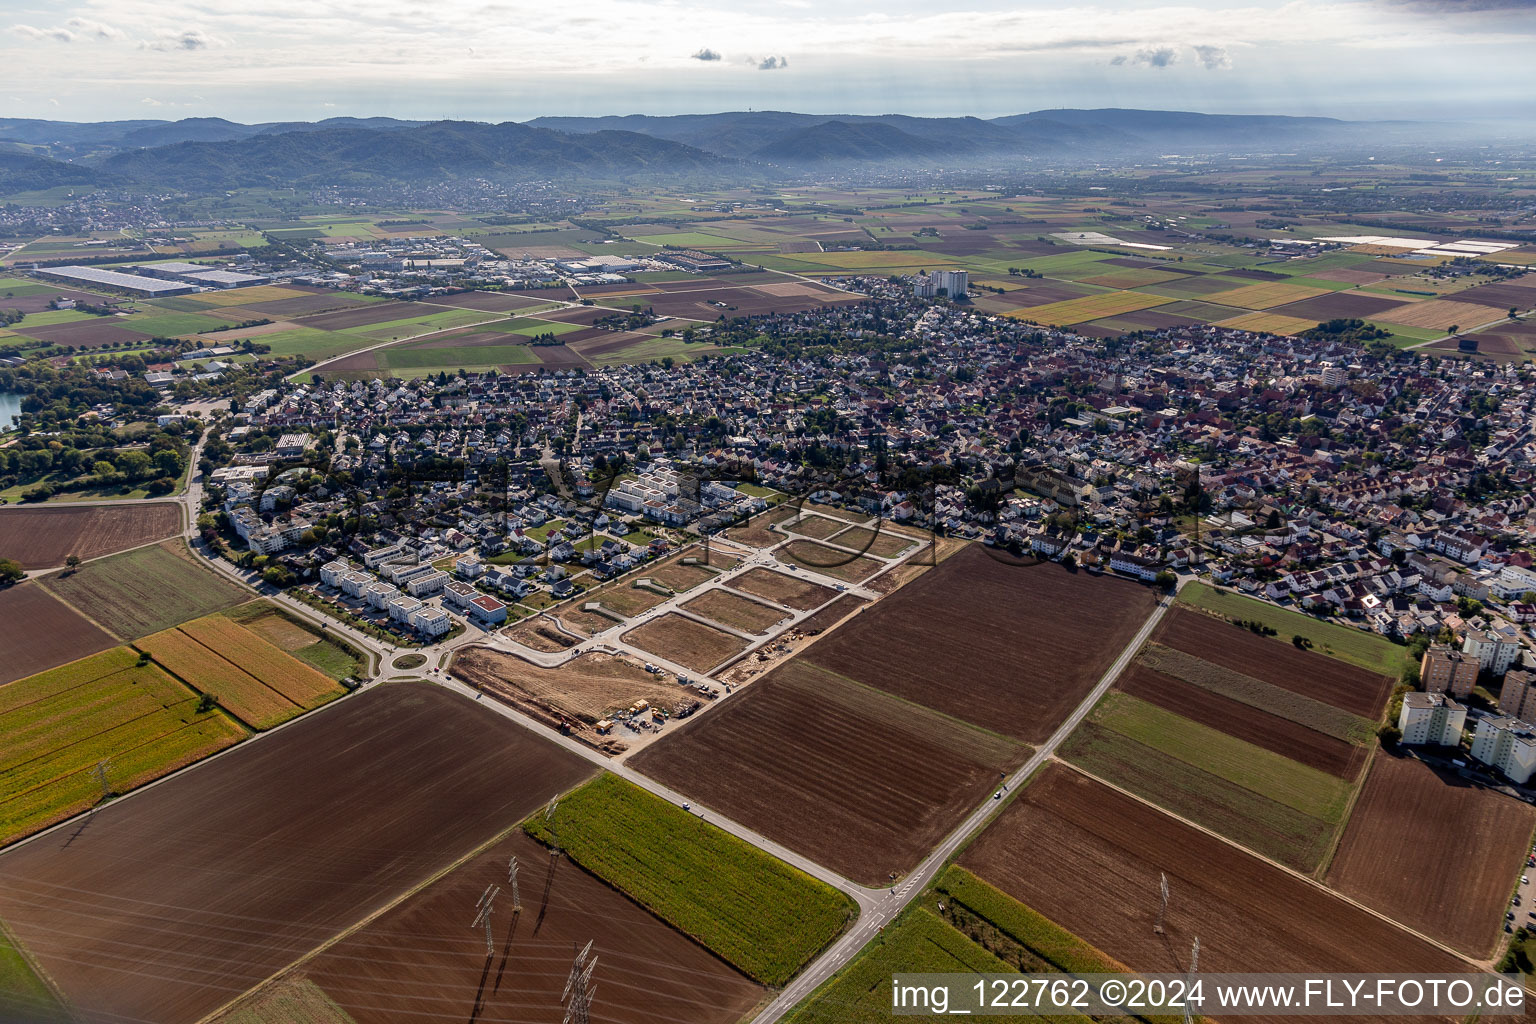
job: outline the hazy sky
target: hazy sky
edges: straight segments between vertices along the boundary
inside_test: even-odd
[[[1053,107],[1121,106],[1376,117],[1530,116],[1536,104],[1536,0],[1187,0],[1183,3],[965,0],[948,6],[928,0],[604,0],[477,2],[470,0],[0,0],[0,116],[86,120],[219,115],[237,120],[315,119],[342,114],[503,121],[553,114],[670,113],[769,107],[817,112],[999,115]]]

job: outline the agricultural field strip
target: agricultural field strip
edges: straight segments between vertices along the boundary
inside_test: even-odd
[[[1364,718],[1327,704],[1151,641],[1143,651],[1140,660],[1149,668],[1203,689],[1337,739],[1356,744],[1367,742],[1375,731],[1375,724]]]
[[[931,883],[951,857],[990,821],[996,807],[990,798],[962,821],[907,877],[900,891],[864,911],[856,925],[778,994],[776,998],[754,1019],[753,1024],[775,1024],[847,963]],[[1005,783],[1011,789],[1022,786],[1054,753],[1093,709],[1131,662],[1173,603],[1171,598],[1163,598],[1098,682],[1047,741],[1039,746]]]
[[[276,724],[301,711],[299,705],[177,627],[140,639],[136,645],[153,657],[157,663],[199,692],[212,694],[223,706],[253,728]]]

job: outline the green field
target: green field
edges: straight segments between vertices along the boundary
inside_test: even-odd
[[[231,609],[224,613],[226,617],[242,625],[275,646],[334,679],[340,680],[365,674],[366,660],[345,642],[328,632],[323,633],[314,626],[266,600],[258,600]]]
[[[122,792],[243,739],[247,732],[219,710],[198,713],[196,695],[152,664],[140,665],[135,651],[116,648],[0,687],[0,735],[7,737],[0,763],[0,843],[28,834],[97,802],[102,794],[94,770],[100,761],[111,759],[109,782],[114,792]]]
[[[211,312],[206,314],[186,312],[131,317],[117,322],[126,328],[156,337],[171,337],[194,336],[200,332],[216,330],[241,322],[239,319],[227,317]]]
[[[1111,691],[1092,713],[1092,721],[1121,735],[1310,816],[1334,823],[1342,818],[1352,787],[1347,781],[1186,718],[1125,693]]]
[[[1276,630],[1282,639],[1298,634],[1311,641],[1316,651],[1368,670],[1398,678],[1410,660],[1406,648],[1372,633],[1327,622],[1310,616],[1199,583],[1192,583],[1180,590],[1178,600],[1234,620],[1257,621]]]
[[[1090,773],[1276,861],[1303,872],[1313,871],[1321,864],[1338,827],[1298,811],[1087,720],[1058,749],[1064,759]]]
[[[459,327],[473,326],[505,319],[504,314],[470,309],[453,309],[354,329],[352,333],[379,341],[399,340]]]
[[[295,329],[254,336],[251,341],[269,347],[271,356],[301,356],[317,361],[328,359],[378,344],[378,340],[340,331],[327,331],[309,328]]]
[[[782,985],[838,935],[856,912],[852,899],[675,806],[609,773],[561,799],[552,820],[541,811],[524,823],[525,832],[544,843],[556,842],[577,864],[626,894],[754,979],[771,986]]]
[[[194,562],[179,540],[162,543],[83,564],[77,571],[46,576],[41,585],[119,637],[135,639],[247,601],[250,593]]]
[[[16,329],[22,329],[102,319],[94,315],[77,309],[64,309],[60,310],[47,310],[28,314],[18,323],[11,325]]]

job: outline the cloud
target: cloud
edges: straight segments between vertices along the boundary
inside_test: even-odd
[[[75,34],[64,27],[40,28],[25,24],[16,24],[11,27],[11,32],[24,38],[40,41],[49,39],[60,42],[67,43],[74,42]]]
[[[1176,63],[1178,59],[1178,52],[1173,46],[1160,46],[1158,47],[1144,47],[1131,56],[1119,55],[1110,60],[1110,65],[1121,66],[1128,64],[1147,66],[1157,68],[1166,68]]]
[[[788,67],[788,63],[787,58],[780,56],[768,56],[758,63],[758,70],[776,70]]]
[[[72,17],[67,23],[68,27],[86,37],[103,40],[119,40],[124,38],[125,34],[120,30],[108,24],[79,17]]]
[[[1387,6],[1409,8],[1439,14],[1459,14],[1495,11],[1525,11],[1536,12],[1536,0],[1377,0]]]
[[[143,97],[140,101],[141,104],[153,107],[157,107],[164,106],[162,102],[151,97]]]
[[[156,40],[139,44],[142,49],[149,49],[159,51],[195,51],[205,49],[219,42],[200,29],[187,29],[180,31],[162,31]]]
[[[1213,45],[1195,45],[1193,48],[1197,61],[1208,70],[1223,70],[1232,68],[1232,62],[1229,54],[1225,48]]]
[[[692,59],[708,62],[719,61],[723,58],[720,53],[712,49],[706,47],[699,50],[691,55]]]

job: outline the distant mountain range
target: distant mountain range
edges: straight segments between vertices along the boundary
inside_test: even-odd
[[[83,123],[0,118],[0,192],[76,184],[143,184],[164,187],[213,188],[310,183],[405,183],[465,179],[609,179],[655,176],[767,177],[818,171],[1013,165],[1034,159],[1067,162],[1111,161],[1165,153],[1262,153],[1368,145],[1421,137],[1428,125],[1405,122],[1351,122],[1319,117],[1228,115],[1120,109],[1058,109],[995,118],[831,115],[760,111],[668,116],[542,117],[525,123],[419,122],[382,117],[243,124],[218,118]]]

